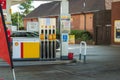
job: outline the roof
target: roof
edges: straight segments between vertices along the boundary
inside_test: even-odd
[[[86,0],[86,7],[83,6],[84,0],[69,0],[69,13],[72,14],[76,14],[86,12],[92,12],[100,10],[105,10],[105,0],[91,0],[93,1],[89,0]],[[59,16],[60,12],[60,1],[54,1],[49,3],[43,4],[41,5],[26,16],[25,18],[33,18],[42,17]]]
[[[105,10],[105,1],[103,0],[91,0],[93,1],[89,0],[70,0],[70,14],[82,13],[85,12],[85,13],[88,12],[92,12],[100,10]],[[84,5],[84,1],[87,1],[85,2],[86,6],[84,7],[83,3]]]
[[[59,5],[60,7],[60,2],[54,1],[55,2],[51,2],[49,3],[43,4],[38,7],[26,16],[25,18],[34,17],[32,18],[40,17],[53,16],[57,16],[58,15],[60,10]]]

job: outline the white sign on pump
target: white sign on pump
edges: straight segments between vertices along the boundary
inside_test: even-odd
[[[62,33],[62,38],[61,36],[62,42],[62,59],[67,59],[68,53],[68,40],[69,38],[68,33]]]

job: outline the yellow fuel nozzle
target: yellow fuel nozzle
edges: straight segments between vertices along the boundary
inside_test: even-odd
[[[49,34],[48,36],[48,40],[54,40],[52,38],[52,34]]]
[[[44,34],[40,34],[40,39],[42,40],[46,39],[45,38]]]
[[[56,34],[53,34],[52,37],[53,40],[56,40]]]

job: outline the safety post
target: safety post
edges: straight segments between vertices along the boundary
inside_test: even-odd
[[[82,60],[82,56],[83,54],[83,63],[86,63],[86,53],[87,45],[85,41],[81,41],[80,44],[80,49],[79,60]],[[82,54],[83,44],[84,46],[84,53]]]

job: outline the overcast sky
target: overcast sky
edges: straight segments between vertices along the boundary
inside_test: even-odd
[[[36,8],[37,7],[42,4],[49,2],[47,1],[33,1],[32,5]],[[17,12],[19,11],[18,6],[20,5],[15,5],[11,7],[12,9],[12,13]]]

